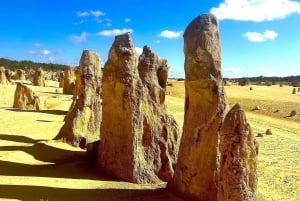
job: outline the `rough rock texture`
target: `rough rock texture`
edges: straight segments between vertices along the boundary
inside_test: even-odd
[[[177,164],[173,179],[168,185],[169,189],[181,196],[189,200],[215,201],[217,194],[218,150],[220,131],[224,119],[225,103],[224,89],[221,71],[220,38],[219,40],[218,22],[215,16],[208,14],[204,14],[194,19],[187,27],[184,34],[185,74],[185,87],[186,91],[185,98],[185,107],[183,133],[179,151]]]
[[[56,140],[61,139],[74,146],[79,146],[84,149],[88,143],[92,143],[100,139],[100,127],[102,115],[101,102],[100,96],[101,90],[101,79],[102,75],[100,67],[100,58],[98,54],[87,50],[84,50],[81,57],[79,66],[78,71],[78,75],[76,84],[75,88],[80,88],[81,90],[74,96],[73,101],[69,110],[65,118],[65,123],[62,127],[58,134],[55,138]]]
[[[32,90],[24,84],[20,83],[17,83],[16,90],[15,89],[14,99],[13,108],[25,109],[32,110],[39,110],[40,108],[39,101],[39,97],[35,95],[34,94]]]
[[[237,103],[227,114],[222,128],[222,132],[220,140],[220,153],[221,153],[219,181],[218,188],[218,201],[252,201],[256,200],[255,194],[257,183],[256,166],[258,150],[258,145],[254,138],[250,126],[247,122],[245,113]]]
[[[108,60],[105,65],[103,72],[103,91],[102,95],[103,101],[103,118],[101,128],[101,139],[99,149],[99,157],[97,163],[97,167],[101,170],[117,178],[131,182],[138,183],[153,183],[170,180],[173,174],[173,167],[177,157],[178,142],[180,137],[178,131],[177,125],[174,119],[166,113],[164,102],[166,79],[164,78],[165,74],[159,71],[168,69],[166,61],[161,60],[146,46],[143,53],[139,59],[139,64],[138,69],[136,63],[136,54],[131,39],[130,34],[126,33],[115,37],[115,40],[110,50]]]
[[[63,90],[63,94],[73,94],[73,90],[75,85],[75,78],[76,80],[74,69],[71,67],[69,67],[64,70],[64,77]]]
[[[35,72],[33,76],[33,85],[36,86],[45,86],[45,82],[44,73],[41,67],[39,67]]]
[[[5,69],[2,65],[0,68],[0,84],[7,84],[8,82],[8,81],[5,74]]]

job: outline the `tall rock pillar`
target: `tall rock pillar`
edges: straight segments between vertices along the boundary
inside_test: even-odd
[[[217,201],[217,196],[219,156],[219,147],[220,132],[224,117],[225,107],[225,99],[221,68],[221,51],[219,34],[218,21],[214,15],[210,14],[204,14],[194,19],[188,26],[184,33],[185,74],[185,104],[184,123],[181,143],[180,145],[177,164],[173,179],[168,185],[172,191],[189,200],[210,201]]]

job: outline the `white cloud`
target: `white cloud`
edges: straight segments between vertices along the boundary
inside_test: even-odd
[[[228,19],[232,20],[245,21],[252,21],[256,22],[269,21],[276,19],[282,19],[294,13],[300,14],[300,2],[295,1],[291,0],[226,0],[217,7],[214,7],[209,11],[214,14],[221,20]]]
[[[53,53],[49,50],[47,49],[43,49],[45,50],[29,50],[27,53],[34,56],[38,57],[42,57],[47,56]]]
[[[75,13],[78,15],[76,16],[81,17],[86,17],[90,15],[89,12],[83,11],[84,12],[79,11]]]
[[[272,30],[267,30],[262,33],[254,32],[247,32],[242,35],[245,37],[250,41],[253,42],[264,42],[270,40],[274,40],[278,35],[279,34]]]
[[[222,69],[224,70],[224,72],[238,73],[242,73],[242,69],[238,67],[230,67]]]
[[[155,44],[159,44],[160,42],[160,40],[155,40],[154,42]]]
[[[161,32],[161,34],[160,32],[158,36],[165,38],[171,39],[180,37],[182,35],[183,31],[175,31],[165,30]]]
[[[118,29],[108,30],[104,30],[100,32],[97,33],[97,35],[101,36],[105,36],[107,37],[119,35],[129,32],[131,33],[134,31],[131,29],[124,28],[122,29]]]
[[[84,17],[93,16],[97,18],[100,16],[104,16],[106,14],[101,11],[97,10],[91,10],[89,11],[80,11],[76,12],[77,16],[80,17]]]
[[[126,22],[130,22],[132,20],[129,18],[125,18],[124,21]]]
[[[96,17],[103,16],[105,15],[102,11],[96,10],[97,11],[91,10],[90,12],[90,16],[91,15]]]
[[[143,48],[139,47],[135,47],[135,50],[138,56],[142,54],[143,50]]]
[[[33,46],[37,47],[41,47],[42,45],[42,44],[37,42],[33,44],[35,45]]]
[[[72,43],[73,42],[75,44],[79,44],[86,41],[87,35],[88,35],[87,32],[83,32],[79,35],[70,35],[70,37],[69,37]]]

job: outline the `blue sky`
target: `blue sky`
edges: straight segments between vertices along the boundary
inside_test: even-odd
[[[98,52],[103,63],[106,61],[109,49],[114,39],[114,35],[130,31],[138,54],[144,45],[148,45],[162,58],[167,59],[171,67],[170,76],[184,77],[183,32],[191,20],[203,13],[213,13],[219,18],[222,49],[222,67],[224,77],[263,76],[275,76],[300,75],[300,1],[292,0],[216,0],[206,1],[196,0],[184,1],[180,0],[150,1],[128,0],[124,1],[114,0],[105,1],[95,0],[11,0],[1,2],[0,23],[0,57],[18,60],[31,60],[41,62],[61,63],[74,66],[78,65],[82,50],[86,49]]]

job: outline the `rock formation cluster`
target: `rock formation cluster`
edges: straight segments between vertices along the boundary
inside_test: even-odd
[[[85,148],[88,143],[92,143],[100,139],[100,129],[102,114],[100,94],[101,92],[101,81],[102,75],[100,65],[101,62],[100,57],[97,53],[86,50],[84,50],[81,57],[79,67],[77,71],[77,78],[75,88],[76,93],[73,97],[73,101],[69,110],[65,118],[65,123],[60,130],[58,134],[55,138],[56,140],[61,139],[74,146],[79,146]]]
[[[136,64],[136,53],[129,33],[114,37],[116,38],[109,52],[108,59],[104,67],[102,84],[103,90],[102,94],[103,102],[103,113],[101,128],[101,136],[97,166],[101,170],[117,178],[136,183],[156,183],[162,181],[169,181],[172,177],[177,156],[178,145],[180,137],[177,125],[173,117],[167,114],[164,102],[165,91],[168,66],[165,60],[161,60],[149,47],[144,47],[143,52],[139,59],[139,65]]]

